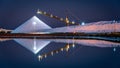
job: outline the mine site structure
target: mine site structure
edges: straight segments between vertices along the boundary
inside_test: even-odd
[[[48,17],[53,18],[57,20],[65,23],[67,25],[65,26],[74,25],[80,25],[74,21],[71,22],[68,17],[67,15],[66,18],[61,18],[52,14],[48,13],[44,11],[42,11],[38,9],[37,12],[37,14],[40,14]]]
[[[0,34],[11,33],[12,30],[11,30],[0,28]]]

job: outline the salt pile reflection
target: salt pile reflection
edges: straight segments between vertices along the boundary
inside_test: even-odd
[[[36,54],[45,47],[51,42],[57,42],[55,43],[59,42],[57,43],[63,43],[76,44],[84,46],[99,47],[116,47],[120,46],[120,43],[116,42],[106,41],[102,40],[88,39],[39,39],[33,38],[35,39],[13,39],[24,47],[31,51],[35,54]]]

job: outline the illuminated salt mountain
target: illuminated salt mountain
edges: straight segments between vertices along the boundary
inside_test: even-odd
[[[46,24],[41,20],[35,16],[34,16],[28,20],[20,26],[11,32],[14,33],[29,33],[41,31],[48,29],[51,29],[51,27]]]
[[[58,33],[61,32],[59,33],[65,32],[63,33],[68,32],[76,32],[81,33],[79,32],[90,33],[105,33],[109,32],[107,33],[112,32],[120,32],[120,22],[106,21],[98,21],[100,22],[95,22],[83,25],[69,26],[65,27],[61,27],[48,30],[47,32],[56,33],[56,32]]]

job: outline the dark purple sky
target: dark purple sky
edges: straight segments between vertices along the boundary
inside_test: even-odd
[[[36,12],[38,8],[41,10],[51,13],[60,17],[66,18],[65,17],[65,16],[69,16],[71,20],[74,20],[79,23],[83,21],[86,22],[91,22],[107,20],[119,20],[120,18],[120,4],[119,0],[0,0],[0,27],[6,28],[9,29],[14,29],[16,28],[33,16],[36,15],[42,20],[46,23],[52,27],[58,27],[65,26],[65,24],[61,23],[58,22],[60,21],[57,21],[51,18],[46,17],[42,15],[37,15]],[[79,19],[74,18],[74,16],[78,18]]]

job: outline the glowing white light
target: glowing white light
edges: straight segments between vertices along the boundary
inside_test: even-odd
[[[116,48],[113,48],[114,53],[116,50]]]
[[[42,57],[40,54],[38,57],[39,61],[43,58]]]
[[[62,51],[65,49],[61,48],[61,52]]]
[[[37,49],[35,45],[33,49],[36,50]]]
[[[45,59],[47,57],[46,53],[45,55]]]
[[[36,25],[38,23],[34,22],[33,21],[33,25]]]
[[[85,22],[82,22],[81,25],[85,25]]]
[[[74,20],[73,22],[72,20],[72,24],[75,24]]]
[[[75,45],[74,42],[72,46],[74,49]]]
[[[42,14],[42,13],[38,8],[37,13],[38,14]]]
[[[51,52],[52,57],[53,56],[53,52]]]

